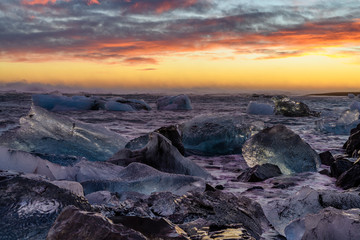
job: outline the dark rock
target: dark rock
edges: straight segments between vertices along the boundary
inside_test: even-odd
[[[215,189],[219,190],[223,190],[226,188],[222,185],[217,185],[216,184]]]
[[[205,192],[206,191],[214,191],[212,192],[216,191],[216,189],[210,185],[208,184],[206,184]]]
[[[184,240],[188,239],[188,238],[178,233],[183,231],[173,224],[168,220],[163,218],[147,218],[135,216],[117,216],[109,218],[116,224],[121,224],[127,227],[135,230],[141,233],[147,237],[151,239],[169,239]],[[185,232],[182,233],[186,236]]]
[[[56,218],[63,208],[69,205],[74,205],[83,210],[90,210],[91,206],[85,199],[75,195],[69,191],[58,187],[40,178],[28,178],[23,175],[0,171],[0,239],[44,239],[46,235]]]
[[[239,180],[245,182],[258,182],[263,181],[270,178],[282,175],[282,174],[278,166],[272,164],[266,163],[267,164],[259,165],[254,166],[256,167],[246,169],[236,178]]]
[[[154,168],[164,172],[182,174],[202,177],[205,178],[211,177],[208,173],[196,164],[190,160],[181,155],[177,149],[171,144],[167,138],[160,134],[156,133],[151,133],[149,142],[143,149],[137,150],[132,151],[128,149],[121,150],[107,161],[121,166],[126,166],[132,162],[139,162],[154,167]]]
[[[49,232],[46,239],[48,240],[69,239],[103,240],[145,240],[146,238],[140,233],[132,229],[121,224],[114,224],[101,214],[97,213],[81,211],[77,208],[73,206],[69,206],[64,209],[58,217]]]
[[[360,186],[360,162],[359,160],[352,165],[352,167],[339,176],[339,177],[336,182],[336,185],[344,189],[347,189]]]
[[[335,159],[329,151],[325,151],[327,152],[323,152],[319,154],[320,159],[322,164],[329,166],[335,161]]]
[[[317,117],[320,116],[320,113],[315,111],[310,110],[310,109],[305,103],[301,102],[297,102],[289,99],[288,97],[284,96],[277,96],[272,98],[275,104],[275,114],[280,115],[282,115],[288,117],[304,117],[313,116]]]
[[[321,174],[324,175],[331,177],[331,174],[329,170],[328,169],[324,169],[318,172]]]
[[[185,154],[185,149],[182,142],[182,139],[176,126],[172,125],[171,126],[163,127],[162,127],[154,131],[164,136],[171,141],[172,145],[177,148],[179,152],[183,155]]]
[[[360,149],[360,123],[357,127],[351,130],[351,134],[346,142],[343,147],[344,148],[346,153],[351,157],[358,157],[358,153]]]
[[[337,178],[343,173],[348,170],[353,166],[353,163],[350,161],[346,159],[337,159],[332,163],[330,167],[331,171],[331,176]]]

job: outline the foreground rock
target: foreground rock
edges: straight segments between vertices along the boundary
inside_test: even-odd
[[[340,210],[330,207],[320,211],[319,213],[315,214],[309,214],[303,219],[294,222],[287,227],[285,231],[288,240],[339,240],[337,239],[355,240],[360,239],[360,209]]]
[[[108,219],[98,213],[93,213],[89,212],[81,211],[77,208],[73,206],[69,206],[63,210],[56,220],[49,232],[46,239],[48,240],[69,239],[76,239],[99,240],[128,240],[146,240],[146,237],[140,233],[133,230],[121,224],[114,224]]]
[[[330,168],[331,172],[331,176],[337,178],[346,171],[350,169],[353,165],[354,164],[350,161],[346,159],[338,158],[340,159],[336,159],[331,165]]]
[[[320,159],[318,154],[305,142],[296,134],[283,125],[276,125],[276,126],[269,128],[263,130],[249,139],[243,146],[243,156],[249,166],[254,167],[255,165],[268,163],[277,165],[280,169],[282,173],[287,174],[311,171],[316,171],[320,164]]]
[[[13,149],[47,154],[64,155],[72,155],[86,158],[92,161],[103,161],[107,159],[120,149],[124,148],[126,142],[125,138],[100,126],[95,126],[90,124],[86,124],[46,110],[39,107],[33,106],[27,116],[20,119],[21,127],[14,132],[8,132],[0,137],[0,144]]]
[[[199,116],[185,123],[181,126],[182,137],[183,143],[187,153],[199,155],[204,155],[211,156],[233,154],[238,154],[242,152],[242,146],[249,137],[261,130],[264,126],[263,122],[254,122],[250,124],[244,122],[243,116]]]
[[[258,165],[257,165],[252,168],[245,169],[237,178],[239,180],[245,182],[258,182],[263,181],[267,179],[279,176],[282,174],[278,166],[271,164],[266,163],[268,164]]]
[[[81,182],[82,186],[83,186],[85,195],[93,192],[102,191],[107,191],[120,193],[129,192],[135,192],[148,195],[154,192],[171,192],[177,195],[182,195],[191,190],[203,191],[205,188],[205,183],[202,178],[184,175],[172,174],[161,172],[149,166],[139,163],[132,163],[127,167],[120,171],[117,178],[109,180],[98,179]]]
[[[350,169],[346,171],[337,179],[336,184],[338,186],[344,189],[347,189],[360,186],[360,161],[357,161],[356,163],[352,165]]]
[[[128,149],[124,149],[120,151],[107,161],[121,166],[126,166],[130,163],[135,162],[139,162],[153,167],[159,170],[164,172],[188,175],[201,177],[205,178],[209,178],[210,176],[208,173],[192,161],[182,156],[177,149],[173,146],[169,140],[162,135],[157,133],[151,133],[149,137],[150,138],[148,144],[142,149],[133,151]]]
[[[180,197],[167,192],[158,193],[154,193],[146,199],[137,200],[137,196],[133,201],[131,197],[125,201],[121,207],[114,210],[115,216],[133,215],[145,217],[163,217],[169,219],[172,223],[176,224],[182,229],[191,237],[199,236],[208,237],[215,229],[223,231],[223,234],[231,232],[239,237],[233,239],[241,239],[240,236],[246,235],[255,239],[260,239],[261,235],[268,234],[274,238],[279,236],[270,225],[265,216],[260,205],[254,201],[246,197],[237,197],[233,194],[214,190],[216,191],[195,192],[191,192]]]
[[[73,205],[84,210],[90,210],[92,206],[83,198],[76,196],[66,189],[60,188],[40,178],[31,178],[18,174],[0,171],[0,235],[2,239],[44,239],[54,221],[63,208],[69,205]]]
[[[183,95],[173,96],[166,96],[162,97],[157,100],[157,109],[160,110],[192,110],[192,107],[191,102],[188,96],[181,94]]]
[[[289,99],[288,97],[284,96],[279,96],[271,98],[275,104],[275,114],[280,115],[282,115],[288,117],[303,117],[314,116],[316,117],[320,116],[320,113],[315,111],[310,110],[310,108],[305,104],[301,102],[297,102]]]
[[[343,147],[348,155],[351,157],[355,157],[359,156],[360,146],[360,124],[358,124],[357,127],[352,129],[350,133],[349,139],[346,142]]]
[[[330,151],[325,151],[327,152],[323,152],[319,154],[320,160],[321,160],[321,164],[323,164],[329,166],[335,161],[335,159],[331,153]]]

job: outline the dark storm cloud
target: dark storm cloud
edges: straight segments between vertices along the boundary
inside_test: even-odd
[[[0,3],[0,57],[16,61],[30,60],[36,55],[43,55],[46,60],[50,54],[53,58],[76,58],[91,59],[95,61],[104,61],[128,63],[156,63],[156,55],[212,49],[222,47],[233,48],[238,54],[251,48],[250,52],[261,54],[266,58],[289,56],[294,56],[321,45],[327,45],[359,41],[359,23],[358,19],[360,3],[349,1],[345,4],[329,0],[325,5],[318,1],[313,4],[294,5],[287,1],[258,1],[256,5],[238,1],[195,0],[117,0],[50,0],[7,0]]]

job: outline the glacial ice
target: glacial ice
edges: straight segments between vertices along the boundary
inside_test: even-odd
[[[182,135],[183,144],[187,152],[203,155],[217,155],[236,154],[241,153],[242,146],[249,137],[261,130],[264,126],[264,122],[253,122],[249,124],[245,122],[242,116],[199,116],[183,124],[180,128]]]
[[[180,174],[209,178],[210,176],[208,173],[195,163],[181,155],[177,148],[173,146],[169,140],[165,137],[158,133],[154,132],[149,134],[149,141],[145,147],[139,150],[132,151],[128,149],[124,149],[120,151],[113,156],[107,161],[118,164],[122,166],[126,166],[132,162],[138,162],[146,164],[155,168],[156,169],[164,172]]]
[[[332,122],[321,120],[317,122],[316,123],[316,129],[321,131],[335,134],[340,135],[347,135],[349,134],[351,129],[355,128],[360,122],[360,118],[359,120],[360,115],[359,111],[355,109],[356,110],[347,110],[343,112],[336,122]]]
[[[310,214],[301,219],[296,220],[286,228],[285,232],[288,240],[339,240],[337,239],[355,240],[360,239],[360,209],[340,210],[332,207],[328,207],[315,214]]]
[[[305,142],[296,134],[283,125],[277,125],[273,127],[265,129],[251,137],[243,146],[243,156],[250,168],[251,167],[267,163],[274,164],[278,166],[283,174],[287,174],[311,171],[316,171],[320,164],[320,159],[318,154]]]
[[[351,105],[350,106],[350,110],[353,111],[360,111],[360,102],[356,101],[353,101]]]
[[[151,108],[146,102],[142,100],[133,99],[129,99],[119,98],[120,97],[113,99],[106,102],[105,105],[105,109],[109,111],[129,111],[148,110],[146,111],[151,110]]]
[[[32,97],[33,104],[36,106],[39,106],[45,109],[52,111],[58,111],[81,110],[90,110],[94,107],[96,102],[96,98],[92,98],[83,96],[73,96],[71,97],[54,95],[38,94],[34,94]]]
[[[313,111],[304,103],[302,102],[296,102],[285,96],[276,96],[271,99],[274,101],[275,105],[275,114],[280,115],[282,115],[288,117],[304,117],[313,116],[317,117],[321,114],[319,112]]]
[[[264,103],[260,103],[252,101],[251,100],[247,107],[247,112],[248,114],[259,115],[273,115],[274,113],[274,107],[269,104]]]
[[[132,163],[127,167],[121,171],[120,171],[117,179],[109,180],[94,180],[82,182],[83,188],[86,195],[93,192],[102,191],[106,190],[107,191],[120,193],[127,192],[136,192],[148,195],[154,192],[172,192],[173,194],[182,195],[191,190],[205,190],[205,183],[203,179],[197,177],[182,175],[172,174],[161,172],[147,165],[139,163]]]
[[[124,168],[125,167],[118,166],[110,163],[104,162],[92,162],[85,160],[83,160],[78,163],[73,166],[73,167],[75,174],[74,180],[75,180],[79,182],[83,182],[91,180],[110,180],[117,179],[119,176],[119,172],[123,170]]]
[[[162,97],[157,100],[157,109],[160,110],[192,110],[192,107],[191,102],[188,96],[181,94],[183,95],[173,96],[166,96]]]
[[[69,155],[84,157],[92,161],[104,161],[124,147],[127,141],[125,138],[103,127],[84,123],[66,117],[46,110],[37,106],[33,106],[27,116],[20,119],[21,127],[14,132],[5,134],[0,137],[0,144],[4,145],[10,148],[30,152],[36,152],[48,154]]]
[[[355,95],[351,93],[349,93],[348,96],[348,98],[352,99],[355,98]]]
[[[121,103],[114,101],[107,101],[105,105],[105,109],[109,111],[134,111],[134,110],[130,105]]]

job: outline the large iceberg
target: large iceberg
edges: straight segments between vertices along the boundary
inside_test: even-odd
[[[247,107],[247,110],[246,110],[248,114],[259,115],[273,115],[274,113],[274,107],[269,104],[265,103],[260,103],[252,101],[251,100]]]
[[[202,155],[217,155],[236,154],[241,153],[244,142],[251,136],[261,130],[264,126],[264,122],[252,122],[251,124],[245,123],[243,116],[199,116],[183,124],[181,128],[183,144],[187,152]]]
[[[81,96],[75,96],[69,97],[65,96],[41,94],[36,94],[32,96],[33,105],[38,106],[51,111],[57,111],[80,110],[90,110],[95,109],[99,102],[99,99],[91,97]]]
[[[46,109],[50,111],[60,111],[83,110],[98,110],[100,109],[112,111],[130,111],[147,110],[151,110],[151,108],[144,100],[130,99],[126,99],[121,97],[113,98],[109,100],[102,98],[97,97],[77,96],[73,96],[69,97],[60,95],[36,94],[32,96],[33,105],[38,106]]]
[[[55,113],[50,112],[40,107],[32,106],[28,115],[20,119],[21,127],[14,132],[9,132],[1,136],[0,140],[0,144],[10,148],[30,152],[35,152],[48,154],[69,155],[84,157],[92,161],[103,161],[107,159],[125,146],[127,140],[123,137],[103,127],[84,123]]]
[[[157,109],[160,110],[192,110],[192,107],[191,102],[188,96],[181,94],[183,95],[173,96],[166,96],[162,97],[157,100]]]
[[[277,125],[273,127],[265,129],[250,138],[243,146],[243,156],[249,166],[254,167],[255,165],[269,163],[277,165],[281,170],[282,173],[287,174],[309,171],[316,171],[320,164],[320,159],[318,154],[305,142],[296,134],[283,125]]]

